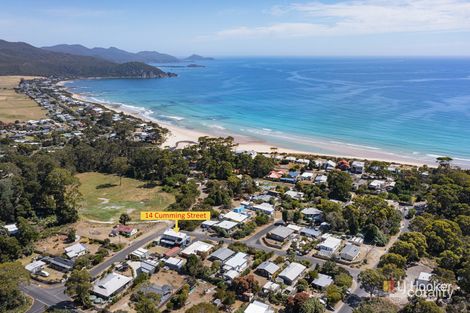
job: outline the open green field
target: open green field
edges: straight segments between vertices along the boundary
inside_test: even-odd
[[[38,104],[23,94],[16,93],[14,89],[18,84],[21,78],[18,76],[0,76],[0,121],[5,122],[25,121],[35,119],[46,118],[45,112]],[[24,78],[30,78],[29,76]]]
[[[174,195],[168,193],[162,192],[160,187],[146,187],[144,182],[138,180],[127,178],[122,178],[122,186],[119,185],[119,177],[115,175],[108,175],[92,172],[77,175],[81,183],[80,190],[84,200],[80,211],[80,215],[83,219],[99,221],[118,221],[120,214],[126,212],[131,216],[134,221],[138,220],[140,215],[140,211],[153,210],[163,210],[175,201]]]

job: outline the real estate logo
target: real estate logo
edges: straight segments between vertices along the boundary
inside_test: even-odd
[[[383,291],[389,294],[390,297],[400,297],[404,295],[408,297],[417,297],[431,299],[450,299],[455,291],[452,284],[447,283],[443,283],[436,281],[432,281],[428,283],[418,283],[412,284],[400,281],[396,281],[392,278],[383,282]]]

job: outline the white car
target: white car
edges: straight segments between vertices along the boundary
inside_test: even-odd
[[[45,277],[49,277],[50,274],[47,272],[43,270],[39,272],[39,275]]]

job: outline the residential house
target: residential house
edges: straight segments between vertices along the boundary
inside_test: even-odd
[[[279,271],[280,267],[274,263],[269,261],[264,261],[257,267],[256,272],[260,275],[265,277],[270,278],[276,273]]]
[[[433,283],[431,281],[433,275],[432,273],[424,272],[420,272],[420,273],[418,277],[415,281],[415,284],[417,288],[427,289],[426,288],[427,286]]]
[[[215,251],[210,255],[208,259],[212,261],[216,261],[217,260],[222,262],[223,263],[224,262],[234,254],[235,254],[235,252],[228,248],[223,247]]]
[[[108,299],[125,289],[129,284],[132,280],[132,278],[113,272],[103,278],[95,282],[92,291],[96,295],[105,299]]]
[[[231,211],[225,214],[224,214],[222,218],[226,220],[230,220],[238,223],[242,223],[246,221],[249,217],[247,215],[239,213],[233,212],[235,211]]]
[[[305,172],[300,175],[300,179],[305,181],[306,180],[312,180],[314,175],[312,172]]]
[[[302,275],[306,269],[306,267],[300,263],[292,262],[278,275],[278,279],[282,280],[285,284],[289,285],[293,285]]]
[[[360,252],[360,248],[357,246],[353,244],[348,244],[341,250],[340,255],[340,257],[345,260],[352,262],[353,261],[359,256]]]
[[[337,165],[334,161],[330,160],[328,160],[324,163],[323,164],[323,168],[328,171],[334,170],[335,169]]]
[[[319,273],[317,277],[312,281],[312,285],[317,288],[321,290],[323,290],[334,282],[331,276]]]
[[[146,249],[142,248],[138,248],[130,254],[129,258],[137,260],[141,260],[146,259],[149,257],[149,251]]]
[[[130,226],[124,225],[118,225],[117,229],[116,229],[118,233],[126,237],[130,237],[136,234],[137,232],[138,231],[134,228]]]
[[[43,270],[43,269],[46,264],[44,261],[39,260],[28,264],[25,267],[25,269],[32,274],[37,274]]]
[[[143,286],[139,288],[139,292],[140,291],[145,294],[150,294],[148,293],[156,294],[160,296],[160,298],[159,302],[157,306],[160,307],[166,303],[171,297],[173,290],[172,286],[168,285],[145,284],[144,284]]]
[[[227,272],[227,271],[234,270],[240,273],[245,270],[248,266],[248,264],[249,256],[245,253],[241,252],[237,252],[236,254],[232,256],[224,262],[222,269]]]
[[[322,174],[315,176],[315,178],[314,183],[317,184],[326,184],[327,182],[327,176]]]
[[[341,244],[341,239],[331,236],[327,238],[324,241],[318,245],[319,253],[324,256],[331,257],[339,248]]]
[[[317,238],[321,236],[322,232],[319,230],[312,228],[308,227],[304,227],[300,230],[300,234],[307,237],[313,238]]]
[[[147,259],[143,259],[145,260],[141,261],[139,266],[137,269],[137,274],[146,274],[150,275],[154,274],[158,266],[159,262],[157,260]]]
[[[65,253],[69,259],[73,259],[77,257],[81,256],[87,253],[87,249],[84,245],[80,243],[77,243],[73,245],[65,248]]]
[[[304,219],[313,222],[322,222],[323,220],[323,211],[313,207],[309,207],[311,208],[306,208],[301,211],[302,214]]]
[[[185,263],[185,260],[182,259],[177,257],[170,257],[166,259],[164,259],[164,265],[170,269],[177,271],[181,270]]]
[[[244,313],[273,313],[275,312],[273,308],[269,305],[259,301],[255,300],[247,306],[247,307],[244,311]]]
[[[200,241],[196,241],[181,251],[181,255],[185,257],[187,257],[192,254],[197,255],[205,254],[205,255],[209,254],[214,247],[214,245]]]
[[[219,223],[219,221],[209,220],[205,221],[204,220],[201,224],[201,228],[205,229],[209,229],[211,228],[218,223]]]
[[[385,181],[383,180],[374,180],[368,185],[369,189],[376,190],[382,190],[385,186]]]
[[[264,286],[263,284],[262,290],[263,294],[269,294],[271,292],[276,292],[280,290],[280,285],[276,283],[269,281],[267,281]]]
[[[190,238],[187,234],[180,232],[176,232],[172,229],[167,229],[161,237],[160,240],[160,244],[164,246],[179,246],[183,247],[190,243]]]
[[[6,224],[8,225],[4,225],[3,227],[7,232],[9,236],[18,234],[19,230],[16,224]]]
[[[72,270],[74,265],[74,261],[60,257],[46,257],[42,259],[44,262],[48,263],[50,267],[63,272],[67,272]]]
[[[350,169],[352,173],[358,174],[362,174],[364,172],[365,168],[365,163],[361,161],[353,161],[351,164],[351,169]]]
[[[285,196],[286,195],[292,198],[292,199],[301,200],[304,198],[304,194],[303,192],[299,192],[291,190],[290,190],[286,192],[285,191]]]
[[[269,203],[263,202],[265,203],[257,204],[253,205],[251,208],[252,210],[261,212],[268,215],[272,215],[274,213],[275,209],[273,205]]]
[[[294,230],[284,226],[279,226],[275,228],[267,234],[268,238],[281,242],[283,242],[289,238],[294,232]]]
[[[219,228],[226,231],[229,234],[235,231],[239,223],[231,221],[226,221],[226,220],[218,223],[213,226],[215,228]]]

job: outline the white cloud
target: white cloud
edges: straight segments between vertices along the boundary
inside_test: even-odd
[[[267,12],[278,19],[283,18],[291,20],[296,17],[301,18],[302,22],[281,22],[268,25],[251,27],[243,26],[221,30],[210,38],[259,37],[265,36],[288,37],[341,36],[350,35],[415,32],[466,31],[470,31],[470,1],[462,0],[399,0],[395,1],[377,0],[362,0],[360,1],[347,1],[336,3],[311,2],[302,4],[294,3],[287,6],[274,6]]]

